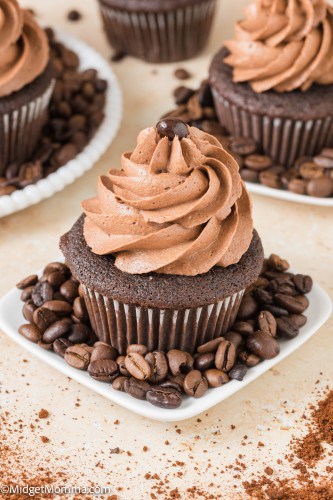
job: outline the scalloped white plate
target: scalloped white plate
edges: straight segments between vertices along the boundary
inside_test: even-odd
[[[10,195],[0,196],[0,217],[6,216],[38,203],[42,200],[50,197],[81,176],[95,164],[104,153],[114,138],[119,128],[122,116],[122,93],[116,77],[107,61],[95,50],[80,40],[70,35],[56,30],[57,39],[76,52],[80,59],[80,69],[95,68],[98,72],[99,76],[108,81],[108,88],[105,109],[105,118],[93,137],[84,149],[72,160],[47,177],[21,190],[16,191]]]
[[[173,410],[158,408],[145,401],[137,400],[126,394],[112,389],[111,385],[99,382],[91,378],[88,373],[70,367],[63,359],[53,352],[46,351],[26,339],[18,333],[19,326],[26,322],[22,314],[22,303],[20,299],[20,290],[14,288],[0,300],[0,328],[15,342],[37,357],[62,373],[115,403],[142,416],[155,420],[166,422],[185,420],[196,416],[221,402],[249,384],[304,344],[328,319],[332,311],[332,303],[326,292],[315,284],[309,296],[310,304],[306,314],[308,319],[307,323],[301,330],[299,335],[292,340],[281,342],[280,354],[272,360],[264,361],[249,370],[242,382],[233,380],[224,386],[216,389],[210,389],[201,399],[185,398],[181,407]]]
[[[292,202],[301,203],[311,205],[329,207],[333,207],[333,197],[325,198],[317,198],[312,196],[304,195],[297,194],[290,191],[278,189],[274,189],[263,185],[249,182],[245,182],[247,190],[251,193]]]

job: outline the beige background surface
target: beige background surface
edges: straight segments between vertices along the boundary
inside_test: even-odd
[[[18,445],[33,467],[48,460],[53,468],[65,467],[69,483],[85,485],[91,480],[100,485],[110,484],[120,498],[148,498],[155,480],[143,479],[147,472],[158,473],[162,480],[167,476],[172,487],[178,487],[184,498],[201,498],[185,492],[187,488],[196,485],[217,498],[245,498],[241,485],[242,481],[250,478],[251,471],[260,473],[265,465],[271,464],[276,471],[276,459],[284,457],[292,432],[299,435],[306,432],[299,419],[308,403],[315,401],[314,389],[332,384],[333,374],[332,318],[306,345],[257,381],[202,416],[179,424],[180,433],[176,432],[176,426],[153,422],[133,415],[72,381],[26,353],[0,332],[0,378],[3,388],[1,399],[2,411],[7,410],[11,421],[23,418],[23,440],[14,433],[7,437],[11,444]],[[71,225],[80,213],[79,201],[94,194],[98,175],[112,166],[118,166],[121,152],[132,149],[138,130],[155,123],[160,115],[173,107],[171,91],[180,84],[173,76],[174,67],[186,67],[194,75],[189,85],[196,85],[206,74],[211,55],[232,32],[233,21],[241,15],[241,8],[247,1],[220,0],[213,36],[208,48],[199,58],[180,65],[151,66],[129,58],[112,66],[121,84],[124,96],[124,115],[122,127],[116,139],[102,159],[90,172],[60,193],[38,205],[0,221],[0,262],[1,269],[0,296],[23,277],[59,256],[58,239]],[[267,254],[273,251],[288,259],[298,271],[308,273],[333,296],[333,249],[332,210],[289,203],[253,195],[255,224],[262,237]],[[21,3],[35,9],[40,20],[46,24],[61,28],[83,39],[109,58],[111,53],[103,36],[96,2],[92,0],[53,1],[29,0]],[[49,423],[41,421],[33,433],[29,427],[41,407],[50,411]],[[226,468],[241,453],[248,468],[235,477],[235,470]],[[66,12],[75,6],[83,13],[84,19],[76,24],[66,21]],[[46,445],[41,444],[40,435],[46,435],[51,441]],[[110,454],[110,448],[120,447],[121,454]],[[244,435],[248,435],[247,446],[242,445]],[[175,459],[186,464],[172,466]],[[257,448],[258,441],[265,443],[264,447]]]

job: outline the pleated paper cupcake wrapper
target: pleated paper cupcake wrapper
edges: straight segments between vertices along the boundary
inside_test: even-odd
[[[199,3],[182,8],[177,8],[167,12],[152,13],[138,12],[132,12],[116,9],[100,0],[99,3],[106,33],[111,44],[117,51],[123,52],[145,60],[149,62],[168,62],[184,60],[192,57],[202,50],[208,39],[212,23],[216,0],[203,1]]]
[[[212,89],[216,110],[220,123],[225,126],[230,133],[234,135],[253,138],[264,153],[272,157],[275,163],[287,166],[293,166],[296,159],[302,156],[312,156],[319,153],[323,147],[333,147],[333,116],[328,116],[322,119],[309,120],[305,121],[273,117],[251,113],[229,101],[223,97],[213,88]]]
[[[98,338],[102,341],[112,345],[122,354],[126,354],[127,345],[137,343],[146,345],[149,350],[160,350],[167,351],[174,348],[193,353],[196,347],[227,332],[234,322],[245,290],[243,290],[215,304],[195,308],[181,309],[165,309],[140,307],[134,304],[125,304],[102,295],[83,285],[85,302],[87,307],[92,327]]]
[[[0,176],[3,176],[8,165],[15,162],[22,163],[31,157],[40,137],[42,129],[47,119],[48,108],[51,98],[55,82],[53,79],[50,84],[43,94],[34,100],[22,106],[15,110],[0,116]]]

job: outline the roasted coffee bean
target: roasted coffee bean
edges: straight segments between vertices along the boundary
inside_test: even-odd
[[[219,387],[229,382],[229,378],[228,374],[222,371],[215,368],[211,368],[211,369],[206,370],[203,374],[206,379],[210,388],[215,388]]]
[[[84,299],[81,297],[76,297],[73,303],[73,307],[74,315],[81,321],[87,321],[89,317],[88,314]]]
[[[63,358],[64,358],[66,350],[73,345],[68,339],[64,338],[57,338],[53,343],[53,348],[54,352]]]
[[[257,288],[258,287],[266,287],[270,282],[269,280],[261,276],[259,276],[256,281],[253,285],[253,286]]]
[[[311,277],[307,275],[297,274],[292,279],[295,286],[297,290],[300,294],[305,294],[309,293],[312,289],[313,283],[313,281]]]
[[[132,376],[138,380],[144,380],[148,379],[151,375],[151,369],[149,364],[141,354],[135,352],[127,354],[125,358],[125,366],[127,370]]]
[[[230,331],[225,334],[225,339],[233,343],[236,349],[239,348],[243,341],[243,338],[241,334],[237,332],[231,331]]]
[[[245,166],[249,168],[256,171],[260,171],[265,170],[272,166],[272,160],[270,157],[262,155],[257,154],[253,154],[248,156],[245,158]]]
[[[217,369],[227,372],[229,372],[234,365],[236,360],[236,349],[234,344],[224,339],[219,345],[215,355],[215,365]]]
[[[242,300],[238,313],[238,319],[242,320],[246,320],[250,318],[254,317],[258,309],[258,305],[257,302],[253,296],[249,294],[245,294]]]
[[[181,80],[185,80],[191,78],[192,75],[186,69],[182,68],[179,68],[174,71],[174,73],[175,77]]]
[[[119,374],[118,367],[117,363],[113,360],[109,359],[101,359],[90,362],[88,369],[89,375],[94,379],[103,382],[112,382]]]
[[[78,369],[82,370],[86,370],[88,367],[90,362],[90,358],[91,354],[88,346],[80,344],[76,344],[78,345],[71,346],[66,350],[64,358],[67,363],[71,366]]]
[[[183,86],[179,86],[181,87],[176,88],[174,92],[174,94],[175,100],[178,105],[186,103],[189,99],[194,93],[195,92],[191,89]]]
[[[51,301],[46,301],[43,305],[43,307],[48,309],[55,313],[57,316],[62,317],[70,316],[72,314],[73,310],[73,309],[72,305],[65,301],[57,300],[49,300]]]
[[[160,387],[162,387],[174,389],[181,393],[183,389],[183,384],[181,385],[172,380],[167,379],[159,384],[157,385]]]
[[[58,262],[51,262],[45,267],[43,271],[43,275],[44,277],[48,277],[52,272],[59,272],[65,276],[69,277],[70,273],[69,267],[64,264],[65,263]]]
[[[32,295],[33,289],[34,291],[34,286],[29,286],[22,290],[20,297],[21,301],[25,302],[30,300]]]
[[[291,321],[290,321],[288,317],[280,317],[282,318],[277,318],[276,323],[277,321],[277,332],[280,337],[283,337],[288,339],[292,339],[296,337],[299,333],[299,328]]]
[[[33,323],[35,323],[38,328],[43,332],[50,326],[58,320],[57,316],[51,311],[49,309],[42,307],[40,307],[35,310],[33,314]]]
[[[127,348],[127,354],[133,353],[137,353],[143,355],[141,356],[145,356],[146,355],[148,351],[147,346],[146,346],[142,344],[129,344]]]
[[[156,126],[156,130],[160,137],[167,137],[171,141],[177,136],[180,140],[188,136],[188,128],[186,124],[182,121],[177,118],[173,118],[169,117],[171,118],[166,118],[158,122]]]
[[[45,330],[43,334],[43,342],[48,343],[48,344],[53,343],[56,339],[64,336],[71,330],[72,324],[71,320],[67,318],[58,321],[54,323]]]
[[[193,366],[194,359],[186,352],[175,349],[171,349],[167,354],[167,358],[170,370],[173,375],[176,375],[180,373],[187,373]]]
[[[274,297],[276,303],[285,309],[290,313],[299,314],[303,313],[307,308],[309,304],[309,300],[303,295],[289,296],[280,294],[276,294]]]
[[[324,168],[320,167],[318,164],[313,161],[309,161],[301,164],[299,168],[299,172],[302,178],[306,180],[309,180],[316,179],[322,176],[324,172]]]
[[[299,194],[305,195],[306,193],[307,183],[305,180],[296,178],[291,180],[290,180],[287,185],[288,189],[294,193]]]
[[[197,348],[197,352],[201,354],[215,353],[216,352],[219,345],[224,339],[223,337],[218,337],[202,345]]]
[[[151,387],[148,382],[131,377],[131,378],[124,381],[124,388],[126,393],[137,399],[144,400],[146,399],[146,395],[148,391],[149,391]]]
[[[199,398],[204,395],[208,388],[208,383],[206,378],[202,374],[199,370],[191,370],[186,376],[184,380],[184,390],[186,394],[195,398]]]
[[[42,338],[42,333],[41,331],[36,325],[32,324],[24,324],[20,326],[18,330],[20,334],[30,341],[36,343]]]
[[[208,81],[203,81],[198,91],[198,98],[200,105],[204,108],[208,107],[212,107],[214,106],[214,102],[212,94],[211,87]]]
[[[256,331],[247,338],[247,348],[253,353],[257,356],[262,359],[271,359],[277,356],[280,352],[280,348],[278,342],[269,334],[265,332],[260,331]]]
[[[35,286],[33,291],[31,295],[31,297],[35,305],[38,307],[42,306],[45,302],[51,301],[53,297],[53,289],[51,285],[47,282],[46,281],[44,282],[38,282]]]
[[[230,147],[231,151],[240,155],[245,156],[253,154],[256,152],[257,148],[255,141],[252,138],[248,137],[243,137],[235,136],[231,138]]]
[[[91,362],[98,360],[105,359],[116,360],[117,356],[117,351],[110,345],[100,341],[94,344],[94,348],[92,353],[91,356]]]
[[[280,272],[284,272],[288,270],[289,268],[289,263],[285,260],[275,254],[271,254],[267,261],[270,269],[274,271]]]
[[[64,296],[66,300],[72,303],[77,296],[78,294],[78,289],[79,283],[76,282],[71,279],[70,279],[66,281],[60,286],[60,293]]]
[[[19,186],[22,188],[35,183],[42,178],[43,174],[43,169],[40,161],[36,160],[31,162],[23,163],[19,170]]]
[[[239,360],[243,363],[249,368],[255,366],[260,362],[260,358],[254,354],[247,351],[241,351],[239,354]]]
[[[47,276],[47,280],[50,284],[52,287],[59,288],[66,280],[66,275],[59,271],[53,271]]]
[[[79,21],[82,17],[82,15],[78,10],[74,9],[72,10],[70,10],[67,15],[67,19],[70,21]]]
[[[115,378],[112,383],[112,388],[118,391],[125,392],[125,381],[129,379],[128,378],[124,376],[119,376]]]
[[[300,328],[305,325],[307,321],[307,317],[305,315],[301,314],[290,314],[288,317],[288,321],[292,323],[295,327]]]
[[[269,170],[265,171],[260,172],[259,177],[260,183],[267,187],[275,189],[281,189],[282,187],[281,179],[279,174],[273,171]]]
[[[242,381],[248,370],[248,368],[246,365],[239,363],[236,365],[235,365],[229,373],[229,377],[232,379],[240,381]]]
[[[275,317],[268,311],[262,310],[264,311],[261,311],[258,317],[258,326],[259,330],[269,333],[272,337],[276,337],[277,326]]]
[[[34,302],[30,301],[25,303],[22,310],[24,318],[30,323],[34,322],[33,321],[33,314],[36,309],[36,306],[32,303]]]
[[[273,294],[266,289],[260,287],[254,290],[254,295],[256,299],[260,304],[264,305],[269,304],[273,304]]]
[[[128,377],[130,377],[131,376],[127,369],[126,370],[125,361],[125,356],[118,356],[116,359],[117,365],[118,363],[120,373],[125,376]]]
[[[265,270],[263,273],[264,277],[265,277],[270,280],[278,279],[283,280],[290,281],[290,280],[294,275],[291,273],[286,272],[268,271]]]
[[[243,321],[239,321],[235,323],[234,323],[233,327],[232,327],[234,331],[239,333],[244,336],[248,336],[249,334],[253,333],[254,330],[252,325],[248,322]]]
[[[86,325],[79,323],[72,325],[70,332],[67,337],[69,341],[70,341],[74,344],[80,344],[88,341],[90,336],[91,331]]]
[[[52,351],[53,349],[53,344],[44,343],[43,341],[39,340],[37,343],[39,347],[47,351]]]
[[[167,387],[157,386],[147,391],[146,396],[147,401],[155,406],[162,408],[169,409],[174,409],[179,407],[182,403],[182,399],[181,394],[177,390]]]
[[[167,383],[168,382],[172,381],[171,382],[175,383],[183,389],[184,383],[185,374],[183,374],[173,375],[169,374],[167,379]]]
[[[246,182],[258,183],[259,181],[259,172],[246,168],[242,168],[240,171],[240,175],[243,181],[244,180]]]
[[[286,280],[276,279],[270,281],[266,288],[268,291],[274,294],[278,293],[286,295],[295,295],[295,287],[292,281]]]
[[[34,286],[37,282],[38,280],[38,276],[35,274],[28,276],[19,282],[16,286],[18,289],[23,290],[27,288],[28,287]]]
[[[202,354],[197,357],[194,362],[194,369],[201,371],[204,371],[214,366],[215,357],[215,353],[205,353],[207,354]]]
[[[148,363],[150,367],[151,371],[151,375],[148,380],[150,382],[154,384],[160,383],[167,377],[168,371],[168,365],[166,357],[163,352],[159,351],[154,351],[146,354],[145,359]]]
[[[284,316],[288,316],[288,311],[285,309],[276,305],[266,304],[264,309],[272,313],[275,318]]]

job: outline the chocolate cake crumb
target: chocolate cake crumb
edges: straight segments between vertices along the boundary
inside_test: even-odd
[[[41,420],[42,419],[48,418],[49,414],[49,412],[45,409],[41,409],[38,414],[38,416]]]

